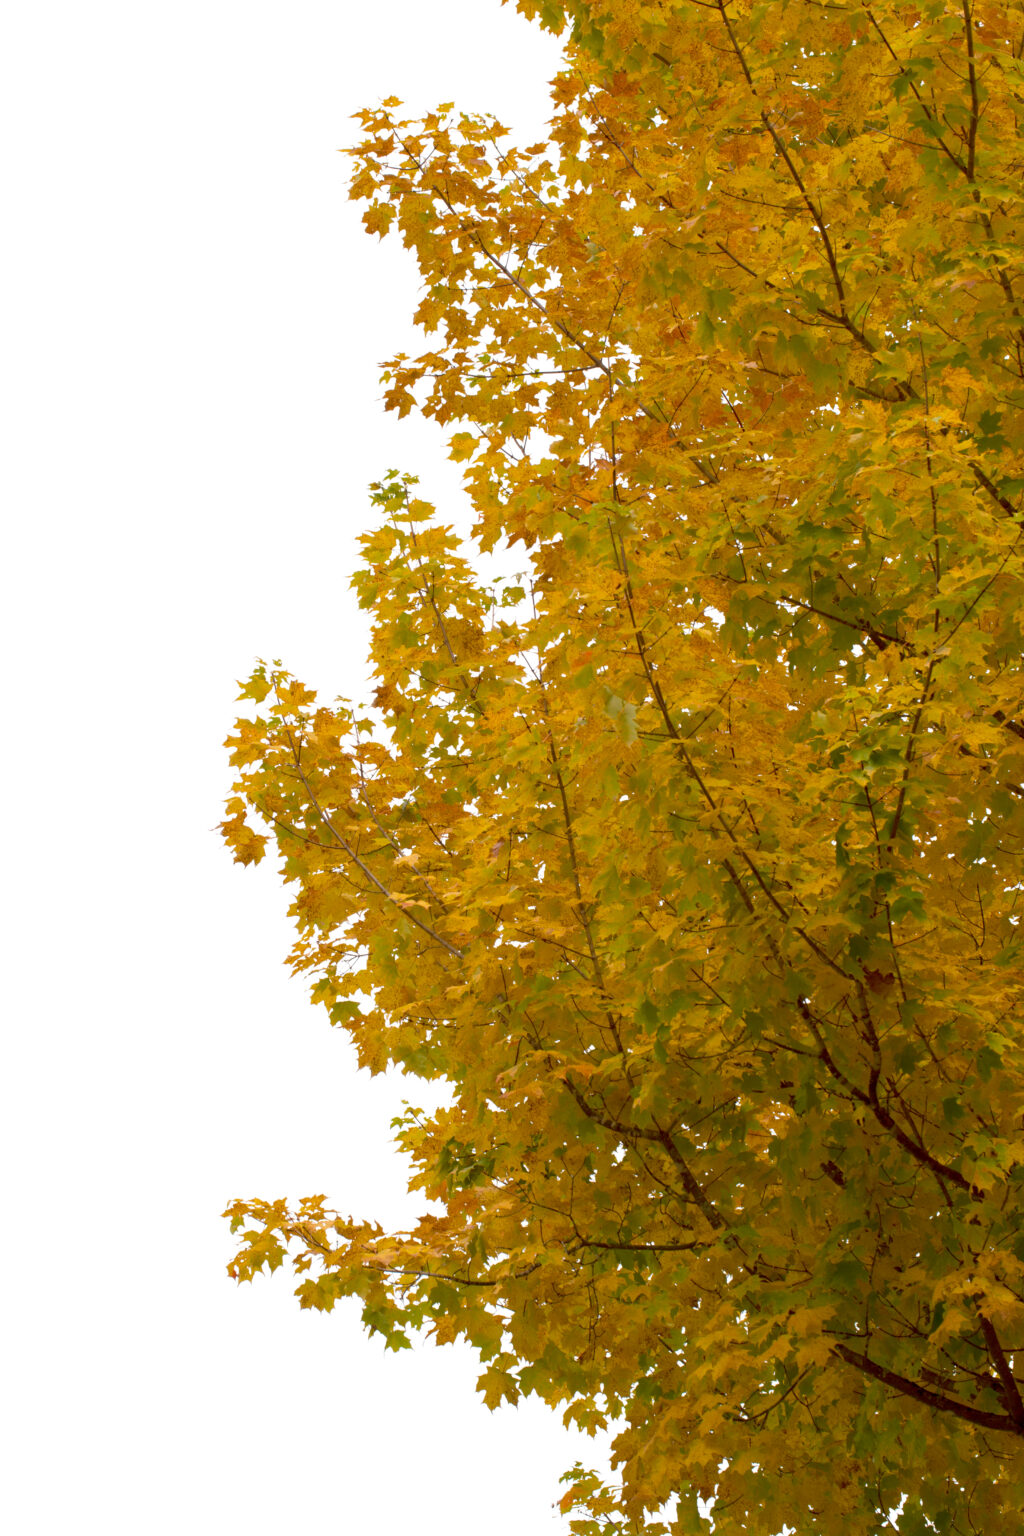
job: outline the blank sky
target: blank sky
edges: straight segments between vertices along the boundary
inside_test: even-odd
[[[538,1405],[489,1415],[474,1394],[471,1356],[428,1348],[387,1357],[346,1308],[328,1318],[300,1313],[286,1276],[237,1290],[223,1273],[232,1246],[219,1212],[231,1196],[327,1193],[342,1210],[400,1224],[411,1215],[387,1123],[416,1084],[358,1075],[350,1046],[285,971],[287,897],[271,870],[234,867],[213,831],[229,776],[221,744],[234,716],[235,683],[260,655],[278,658],[328,696],[362,691],[363,629],[347,587],[356,535],[370,523],[365,485],[392,465],[421,475],[424,492],[459,512],[459,480],[437,428],[384,417],[376,367],[391,351],[410,347],[416,280],[406,253],[362,236],[338,148],[354,139],[350,113],[393,92],[419,111],[443,99],[498,115],[529,143],[542,134],[556,45],[495,0],[393,0],[384,8],[343,0],[26,0],[6,8],[0,40],[4,262],[4,752],[8,881],[3,1128],[6,1172],[4,1374],[15,1413],[0,1504],[11,1532],[143,1536],[220,1531],[231,1518],[250,1536],[309,1526],[344,1533],[522,1536],[560,1528],[551,1508],[559,1472],[592,1449]]]

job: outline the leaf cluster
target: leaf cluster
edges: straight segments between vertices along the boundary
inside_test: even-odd
[[[256,670],[230,747],[238,773],[223,830],[238,859],[257,862],[273,840],[293,892],[294,964],[374,1073],[392,1065],[451,1088],[447,1108],[404,1116],[395,1131],[432,1213],[401,1235],[335,1214],[325,1202],[235,1201],[239,1279],[293,1257],[303,1307],[357,1297],[366,1323],[396,1349],[418,1330],[475,1345],[489,1404],[535,1392],[588,1431],[616,1426],[617,1487],[576,1468],[562,1502],[573,1531],[703,1531],[709,1498],[717,1531],[1016,1531],[1024,1498],[1024,1072],[1021,844],[1024,833],[1022,74],[1024,6],[947,0],[848,6],[805,0],[573,0],[564,7],[521,1],[522,11],[570,33],[547,142],[521,149],[492,121],[446,108],[409,123],[395,100],[364,112],[352,186],[370,233],[399,235],[419,264],[426,351],[387,365],[386,404],[446,427],[476,508],[479,551],[517,547],[528,575],[494,585],[403,473],[381,479],[354,589],[372,624],[373,706],[327,705],[278,666]]]

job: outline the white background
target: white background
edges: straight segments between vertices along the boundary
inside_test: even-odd
[[[338,148],[354,140],[353,110],[394,92],[419,111],[443,100],[496,113],[528,143],[542,135],[557,44],[495,0],[391,0],[385,8],[344,0],[18,0],[6,8],[0,41],[4,399],[3,806],[9,904],[5,917],[3,1371],[10,1408],[0,1506],[11,1535],[101,1531],[107,1536],[220,1531],[229,1520],[253,1536],[314,1525],[329,1532],[511,1536],[556,1529],[557,1474],[592,1449],[538,1405],[489,1415],[473,1391],[473,1358],[427,1347],[387,1357],[347,1308],[328,1317],[300,1313],[287,1275],[237,1290],[223,1272],[232,1244],[219,1212],[231,1196],[326,1193],[343,1209],[401,1225],[411,1213],[387,1124],[414,1085],[358,1075],[350,1046],[285,971],[287,896],[271,870],[234,867],[213,830],[230,776],[221,743],[234,718],[236,685],[258,655],[278,658],[327,695],[361,692],[363,629],[347,586],[356,535],[369,524],[366,484],[392,465],[421,474],[424,492],[458,510],[459,481],[436,428],[384,417],[376,367],[394,350],[416,346],[408,324],[418,284],[407,254],[362,235]]]

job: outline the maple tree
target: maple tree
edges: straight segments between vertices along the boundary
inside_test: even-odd
[[[568,37],[547,143],[518,148],[499,124],[446,107],[410,123],[395,99],[364,113],[352,187],[372,233],[400,233],[425,283],[416,319],[434,345],[388,364],[386,405],[447,426],[477,514],[474,551],[396,471],[372,488],[377,518],[353,586],[372,623],[373,705],[325,704],[278,665],[255,670],[231,745],[238,774],[223,830],[238,859],[257,862],[272,838],[294,892],[295,966],[374,1073],[390,1065],[449,1086],[448,1107],[395,1122],[428,1213],[406,1234],[336,1214],[322,1197],[234,1202],[238,1279],[292,1258],[302,1306],[328,1309],[348,1295],[393,1348],[419,1330],[476,1346],[488,1404],[535,1392],[588,1431],[614,1425],[617,1486],[577,1467],[562,1502],[574,1530],[704,1530],[709,1497],[716,1532],[1017,1531],[1024,1500],[1024,1083],[1020,850],[1024,834],[1022,169],[1024,4],[969,0],[830,4],[807,0],[520,0],[519,10]],[[484,580],[482,559],[510,546],[527,575]]]

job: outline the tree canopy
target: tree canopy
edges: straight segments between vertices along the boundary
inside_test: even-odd
[[[547,142],[521,147],[499,123],[446,106],[407,122],[396,99],[364,112],[351,189],[373,234],[399,236],[419,264],[426,351],[386,365],[386,406],[448,428],[475,510],[474,544],[458,539],[402,472],[381,477],[354,589],[372,624],[373,703],[324,702],[277,664],[257,667],[231,745],[238,776],[222,830],[243,863],[279,851],[298,935],[290,960],[373,1073],[392,1065],[449,1087],[449,1106],[395,1122],[428,1214],[405,1234],[337,1213],[324,1198],[234,1201],[238,1279],[292,1259],[305,1308],[358,1297],[364,1321],[397,1349],[419,1330],[476,1347],[488,1404],[535,1392],[585,1429],[615,1427],[616,1485],[576,1467],[561,1501],[573,1531],[705,1531],[708,1497],[716,1532],[1017,1532],[1024,1500],[1024,963],[1020,921],[1024,827],[1022,170],[1024,4],[965,0],[831,4],[810,0],[519,0],[519,9],[567,38]],[[485,580],[483,560],[510,547],[525,575]]]

